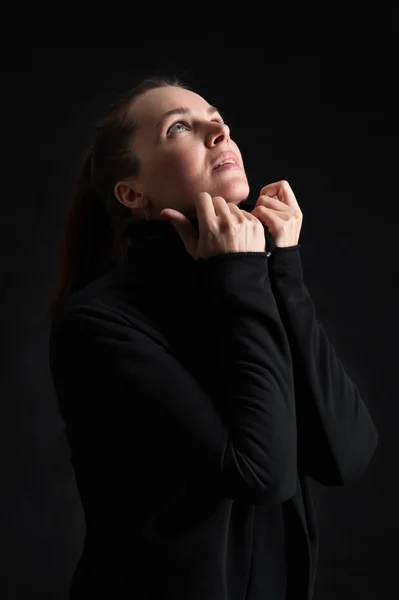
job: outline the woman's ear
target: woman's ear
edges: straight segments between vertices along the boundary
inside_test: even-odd
[[[115,185],[114,192],[116,197],[118,201],[124,205],[129,208],[140,208],[143,198],[143,194],[139,186],[134,182],[124,181],[120,181]]]

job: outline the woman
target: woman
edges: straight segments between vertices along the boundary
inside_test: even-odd
[[[248,208],[249,187],[241,154],[218,110],[178,81],[150,78],[120,96],[98,126],[93,146],[86,157],[64,235],[61,285],[54,302],[49,351],[51,372],[72,455],[72,459],[86,520],[86,534],[83,552],[73,576],[70,598],[117,598],[215,600],[241,600],[308,598],[313,588],[317,538],[307,482],[298,477],[297,442],[312,476],[328,485],[339,485],[337,471],[321,471],[303,443],[313,443],[313,430],[298,441],[295,396],[303,392],[295,389],[290,342],[279,312],[268,271],[268,228]],[[356,427],[365,431],[357,439],[356,457],[372,455],[375,432],[365,408],[340,365],[334,363],[327,379],[348,392],[339,414],[350,422],[348,438],[325,427],[329,440],[350,444]],[[298,265],[298,244],[275,249],[277,267]],[[318,391],[321,387],[314,355],[301,357]],[[317,427],[312,413],[304,413],[300,422]],[[308,323],[315,318],[301,297]],[[289,295],[303,292],[296,279]],[[317,432],[320,445],[318,458],[322,457],[324,438]],[[325,366],[327,346],[320,359]]]

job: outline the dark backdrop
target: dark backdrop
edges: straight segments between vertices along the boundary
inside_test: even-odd
[[[285,178],[291,185],[305,216],[300,239],[305,282],[324,326],[350,377],[356,382],[379,430],[379,446],[365,475],[345,488],[326,488],[311,481],[320,531],[320,552],[314,600],[356,598],[386,600],[397,597],[398,471],[399,458],[398,429],[398,258],[398,139],[395,125],[398,109],[397,20],[392,7],[378,6],[349,15],[348,10],[320,11],[281,7],[244,21],[231,4],[224,5],[226,20],[214,20],[214,5],[200,7],[202,22],[193,15],[186,21],[180,20],[175,6],[156,22],[124,13],[98,15],[28,16],[22,13],[4,27],[9,44],[5,55],[2,128],[7,169],[3,169],[2,204],[2,368],[0,497],[1,501],[1,597],[5,600],[26,599],[65,600],[70,579],[82,548],[84,519],[47,362],[48,324],[46,308],[57,281],[59,241],[82,152],[91,140],[93,123],[118,92],[130,86],[135,78],[151,74],[177,75],[223,112],[243,155],[252,190],[256,193],[262,186]]]

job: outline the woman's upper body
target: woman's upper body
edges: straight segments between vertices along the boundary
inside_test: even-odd
[[[162,219],[162,209],[177,210],[198,231],[191,192],[207,191],[235,203],[241,209],[250,209],[249,191],[241,156],[229,138],[228,129],[208,112],[208,104],[186,90],[162,88],[140,96],[148,101],[136,106],[143,135],[132,138],[140,161],[139,175],[114,186],[115,196],[125,208],[148,207],[149,220],[132,222],[125,227],[126,255],[117,265],[64,298],[55,312],[50,333],[49,360],[55,388],[64,421],[85,514],[87,535],[79,572],[75,574],[76,597],[85,589],[99,588],[119,595],[142,591],[140,598],[163,597],[217,600],[272,598],[312,598],[317,557],[317,531],[307,476],[327,485],[343,485],[363,473],[377,446],[378,433],[353,381],[346,374],[318,320],[303,277],[299,247],[274,248],[265,228],[266,251],[221,254],[196,261],[188,254],[176,227]],[[240,167],[213,174],[214,156],[233,147]],[[193,111],[182,128],[159,118],[165,113],[182,107]]]
[[[70,296],[53,321],[50,340],[50,364],[86,518],[87,536],[84,560],[85,576],[90,580],[90,567],[103,574],[107,565],[113,593],[144,588],[155,596],[165,589],[175,598],[243,598],[253,576],[255,588],[273,590],[273,598],[285,598],[286,572],[283,518],[281,503],[292,496],[296,487],[296,433],[293,386],[288,343],[267,278],[266,253],[218,256],[195,264],[172,226],[164,221],[139,223],[125,262],[113,271]],[[251,561],[260,558],[263,569],[251,576]],[[117,575],[124,568],[128,575]]]

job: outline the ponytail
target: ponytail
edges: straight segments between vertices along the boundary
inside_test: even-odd
[[[92,152],[90,149],[85,155],[78,175],[75,194],[67,216],[65,227],[61,238],[60,255],[60,268],[62,276],[58,291],[51,303],[50,311],[52,314],[63,298],[79,289],[104,273],[111,264],[112,231],[111,226],[104,203],[95,190],[91,180],[91,166]]]

